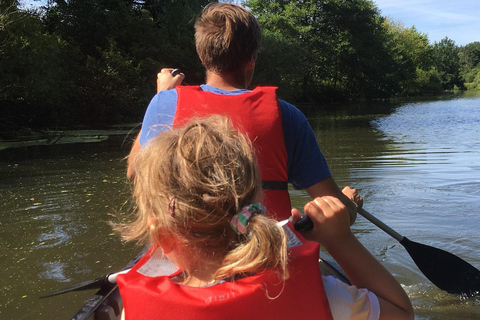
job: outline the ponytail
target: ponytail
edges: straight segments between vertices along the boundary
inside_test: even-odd
[[[285,233],[275,220],[261,215],[255,215],[249,220],[248,225],[249,233],[244,235],[239,235],[241,239],[236,247],[227,253],[223,261],[222,267],[218,269],[214,277],[217,280],[234,277],[238,275],[246,275],[264,271],[268,269],[275,269],[284,281],[289,277],[287,266],[288,255],[287,254],[287,241]]]

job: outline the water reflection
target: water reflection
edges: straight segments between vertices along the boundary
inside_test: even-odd
[[[44,279],[55,280],[59,282],[69,282],[65,274],[65,270],[67,265],[63,262],[50,262],[48,263],[43,263],[43,267],[45,271],[44,271],[39,274],[39,278]]]
[[[363,113],[360,107],[350,107],[348,116],[340,111],[334,117],[321,113],[311,117],[320,145],[328,160],[338,185],[352,185],[361,190],[365,198],[366,208],[388,225],[413,240],[450,251],[479,268],[480,260],[478,253],[480,249],[478,210],[480,179],[480,97],[475,97],[393,105],[386,114]],[[363,242],[403,284],[413,301],[418,319],[476,319],[480,317],[479,297],[463,300],[456,296],[447,294],[434,287],[419,271],[404,248],[391,238],[371,225],[360,217],[353,228]]]

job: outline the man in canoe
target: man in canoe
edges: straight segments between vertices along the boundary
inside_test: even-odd
[[[413,320],[413,310],[408,297],[398,282],[362,245],[349,228],[350,218],[345,205],[338,199],[330,196],[318,197],[306,204],[303,210],[313,220],[313,230],[302,233],[309,241],[293,229],[290,223],[284,225],[264,215],[267,210],[260,202],[262,190],[256,158],[249,138],[233,128],[228,118],[216,116],[188,122],[186,126],[165,131],[151,141],[137,157],[134,196],[137,208],[130,223],[116,226],[126,240],[139,240],[152,246],[149,252],[127,273],[117,277],[124,308],[122,317],[127,320],[144,319],[222,320],[267,319],[287,320],[291,319],[314,320],[346,319],[357,320],[398,319]],[[321,275],[318,263],[319,241],[325,247],[346,273],[352,284],[348,285],[333,277]],[[300,213],[296,209],[292,211],[293,222],[299,221]],[[157,255],[158,250],[162,252],[169,260]]]
[[[206,7],[195,24],[195,36],[197,52],[206,70],[206,83],[200,86],[180,86],[184,77],[183,73],[172,75],[172,69],[165,68],[158,74],[157,85],[158,94],[151,100],[145,115],[141,130],[132,147],[129,158],[127,176],[131,178],[135,172],[134,165],[136,153],[165,128],[180,126],[193,117],[202,117],[214,114],[221,114],[229,117],[237,128],[245,132],[254,144],[259,161],[265,198],[264,202],[270,213],[279,219],[289,218],[291,206],[288,191],[288,183],[292,184],[294,188],[304,190],[313,198],[321,196],[335,196],[345,204],[350,214],[352,225],[356,217],[357,207],[362,205],[362,198],[355,190],[347,187],[342,192],[334,181],[326,161],[320,150],[314,133],[305,117],[295,106],[277,98],[275,87],[258,87],[252,90],[248,89],[253,77],[256,57],[260,48],[261,30],[257,19],[246,9],[237,5],[226,3],[212,3]]]

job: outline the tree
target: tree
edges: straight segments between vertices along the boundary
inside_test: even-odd
[[[10,11],[7,22],[2,31],[2,52],[0,63],[0,109],[2,116],[0,123],[2,127],[1,131],[8,131],[15,127],[24,127],[43,126],[48,123],[55,126],[55,120],[61,120],[56,116],[68,109],[68,104],[72,97],[71,92],[75,89],[68,71],[71,63],[74,59],[74,53],[66,43],[57,37],[43,33],[43,24],[37,15],[20,10],[14,5],[14,11]]]
[[[301,84],[302,92],[300,96],[305,100],[312,97],[315,101],[330,98],[360,98],[389,97],[395,90],[395,83],[391,81],[396,66],[385,45],[387,39],[386,30],[382,25],[383,19],[372,1],[362,0],[345,1],[339,0],[318,1],[320,0],[288,1],[249,0],[247,4],[257,16],[265,33],[270,37],[275,37],[277,43],[283,43],[285,47],[296,46],[295,62],[298,66],[297,73],[285,81],[284,86]],[[283,51],[269,54],[275,56],[277,61],[282,61]],[[262,51],[268,51],[269,47],[263,47]]]
[[[465,82],[469,83],[473,82],[474,79],[477,74],[478,70],[480,67],[480,42],[474,42],[460,48],[459,56],[460,64],[461,75]]]
[[[177,67],[186,71],[189,84],[203,81],[203,69],[195,51],[193,31],[194,18],[209,1],[203,0],[187,1],[143,0],[50,0],[38,11],[26,11],[18,8],[16,0],[0,2],[0,49],[2,53],[0,60],[0,98],[1,126],[10,128],[23,126],[34,127],[60,127],[74,125],[91,125],[95,126],[126,121],[140,121],[149,100],[155,92],[155,74],[163,67]]]
[[[390,47],[391,53],[399,68],[395,74],[398,83],[400,84],[401,90],[398,94],[409,95],[416,95],[426,93],[435,93],[442,89],[439,78],[439,73],[434,67],[433,49],[429,42],[427,35],[418,31],[415,27],[406,28],[401,22],[397,22],[387,19],[384,23],[388,31]]]
[[[450,90],[456,87],[464,87],[460,77],[460,65],[459,50],[458,46],[456,46],[454,41],[446,37],[447,38],[442,39],[439,43],[435,42],[433,46],[434,54],[435,65],[440,75],[441,82],[442,86],[445,90]]]
[[[157,1],[111,0],[54,0],[54,4],[46,8],[45,24],[49,32],[59,36],[81,52],[77,81],[80,95],[77,100],[80,112],[77,118],[83,121],[98,124],[122,121],[129,119],[141,119],[145,107],[155,91],[155,75],[163,67],[177,67],[188,71],[189,83],[194,83],[202,78],[201,65],[195,53],[193,30],[193,18],[207,1]]]

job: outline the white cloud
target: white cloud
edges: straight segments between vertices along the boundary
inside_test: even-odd
[[[427,0],[408,0],[404,1],[396,0],[373,0],[383,15],[391,18],[394,20],[403,22],[406,27],[415,26],[418,31],[428,34],[430,41],[435,42],[447,37],[455,41],[459,45],[464,45],[476,41],[480,41],[480,1],[476,0],[465,0],[451,1],[439,0],[435,1]]]

